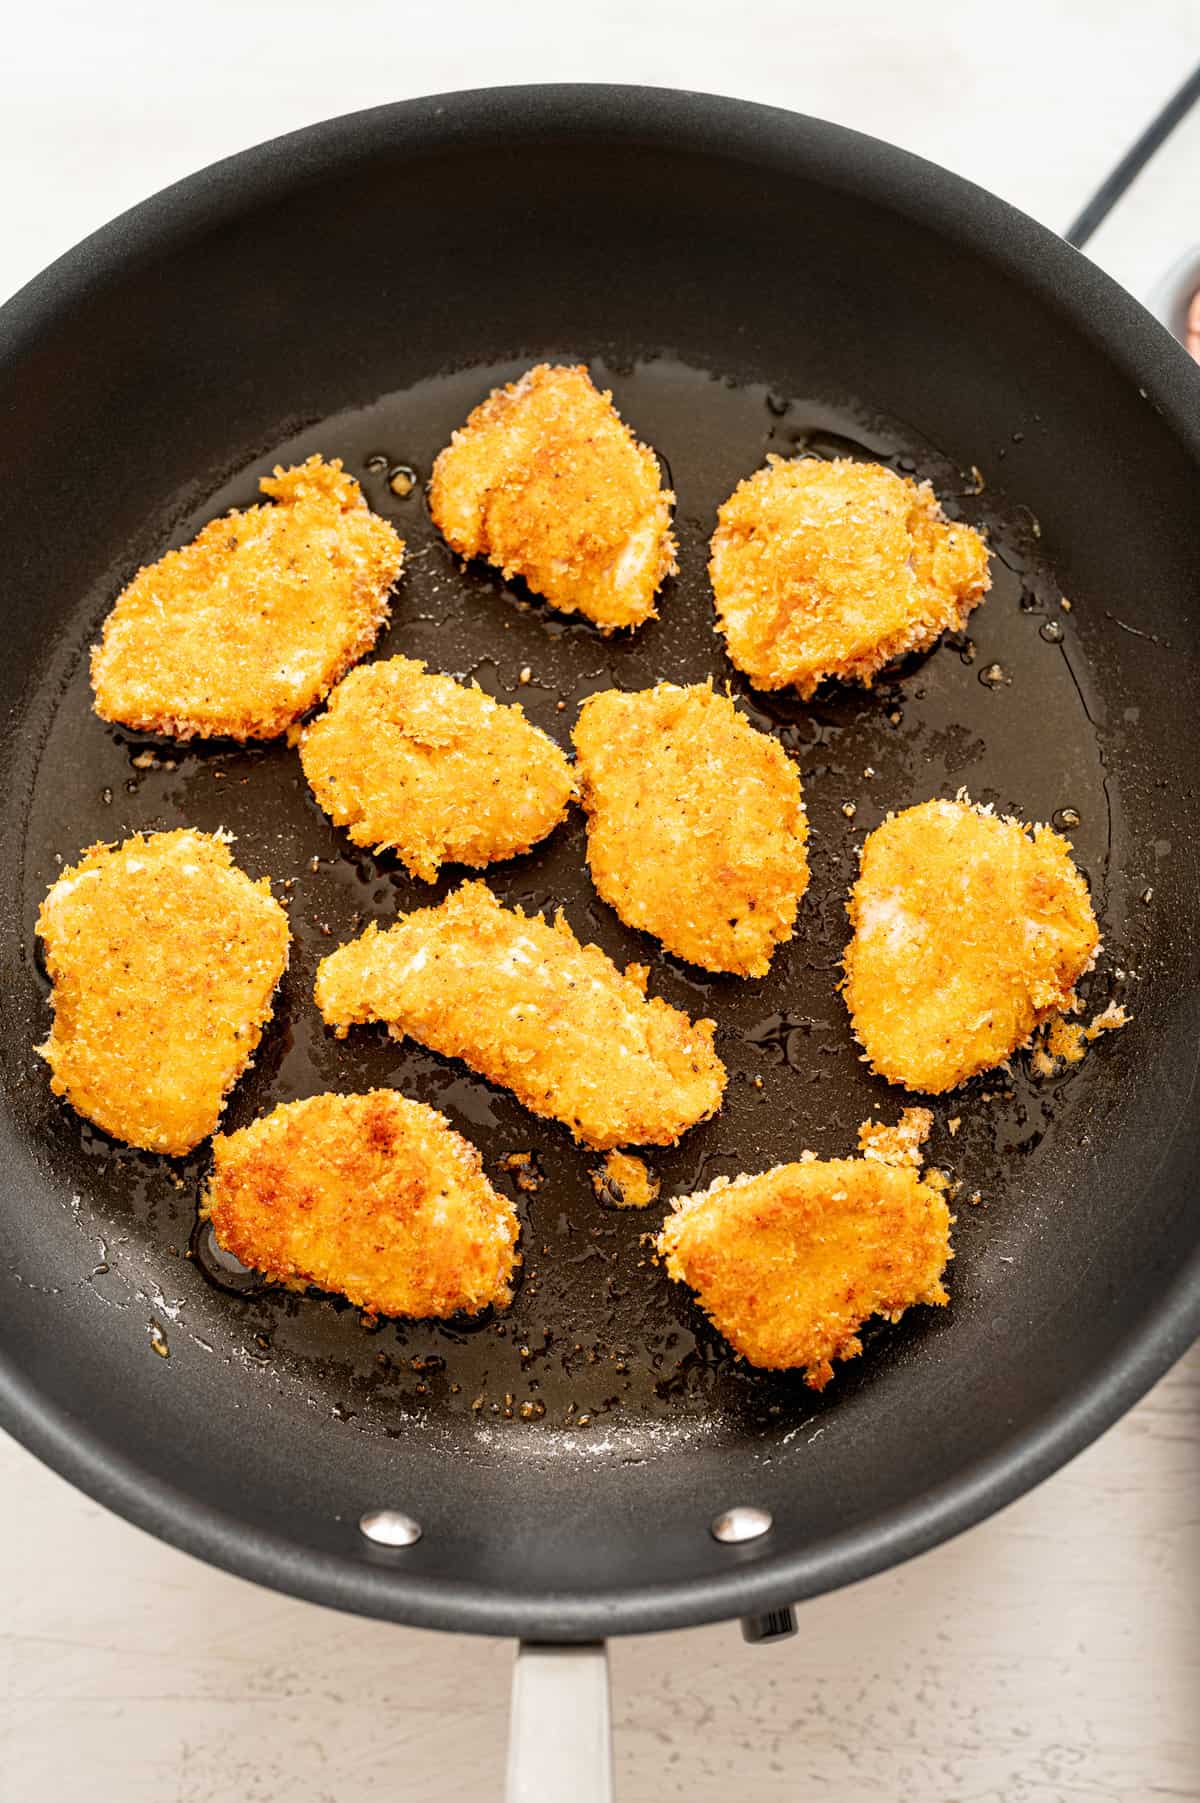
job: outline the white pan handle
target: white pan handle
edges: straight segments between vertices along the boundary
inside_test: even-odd
[[[514,1669],[505,1803],[614,1803],[614,1789],[608,1660],[605,1642],[570,1645],[524,1642],[518,1645]]]

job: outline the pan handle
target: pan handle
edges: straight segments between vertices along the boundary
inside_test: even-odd
[[[1200,284],[1200,230],[1195,203],[1196,174],[1200,164],[1200,71],[1198,67],[1170,98],[1106,178],[1064,234],[1068,242],[1083,250],[1147,307],[1197,356],[1200,317],[1188,315]]]
[[[604,1641],[569,1645],[520,1642],[514,1665],[505,1803],[603,1803],[614,1803],[611,1720],[607,1647]]]

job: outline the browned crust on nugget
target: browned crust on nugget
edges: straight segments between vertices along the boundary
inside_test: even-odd
[[[596,391],[586,367],[538,365],[515,382],[492,392],[473,412],[435,461],[429,492],[431,515],[453,549],[464,557],[484,557],[508,578],[519,577],[561,612],[581,611],[604,631],[636,626],[653,615],[658,586],[676,567],[670,520],[674,494],[663,488],[656,458],[620,419],[609,391]]]
[[[352,1095],[325,1094],[280,1106],[245,1128],[213,1140],[213,1169],[201,1207],[221,1247],[277,1283],[336,1291],[373,1315],[441,1318],[509,1304],[519,1225],[514,1209],[487,1181],[478,1152],[435,1110],[385,1089]]]
[[[1035,1028],[1052,1014],[1076,1007],[1074,986],[1093,962],[1101,940],[1084,879],[1073,863],[1069,842],[1046,826],[1029,826],[960,800],[932,800],[890,816],[864,843],[860,872],[847,908],[854,934],[846,951],[844,992],[854,1030],[873,1069],[888,1080],[919,1092],[939,1094],[1000,1063],[1028,1043]]]
[[[798,769],[776,740],[750,725],[727,697],[713,692],[711,684],[682,687],[663,682],[651,690],[629,694],[612,689],[585,701],[574,733],[581,798],[588,813],[588,863],[596,888],[626,924],[652,933],[673,953],[705,968],[750,977],[766,975],[775,947],[791,937],[799,899],[808,885],[807,824]]]
[[[388,591],[400,573],[405,545],[390,525],[367,509],[358,484],[339,463],[314,456],[298,467],[277,470],[258,485],[275,503],[233,511],[209,523],[189,544],[139,571],[109,613],[90,664],[96,711],[102,719],[133,729],[177,738],[228,736],[241,741],[274,738],[308,711],[371,646],[388,615]]]
[[[397,1037],[407,1035],[510,1089],[531,1112],[559,1120],[583,1143],[604,1150],[624,1144],[669,1144],[720,1106],[726,1073],[713,1048],[714,1023],[693,1020],[661,999],[645,997],[646,970],[633,965],[623,974],[596,946],[580,944],[561,913],[553,923],[502,906],[483,882],[463,884],[438,907],[415,911],[382,932],[372,923],[364,934],[322,961],[316,979],[315,999],[327,1023],[343,1036],[352,1024],[384,1020]]]
[[[928,648],[945,631],[959,629],[990,586],[987,547],[977,530],[946,519],[932,489],[872,463],[771,458],[765,467],[741,483],[719,511],[709,567],[718,616],[731,661],[764,691],[791,686],[807,698],[826,677],[869,685],[880,669],[908,654]]]
[[[479,867],[526,852],[564,819],[574,787],[570,764],[556,743],[527,720],[520,705],[502,705],[478,688],[427,671],[423,662],[397,657],[352,670],[332,693],[327,711],[303,732],[299,750],[305,774],[320,805],[357,845],[395,852],[415,877],[434,882],[443,862]]]
[[[895,1166],[869,1159],[822,1161],[810,1159],[773,1168],[762,1175],[718,1179],[707,1191],[678,1199],[655,1244],[671,1276],[688,1285],[717,1329],[753,1365],[768,1369],[803,1369],[809,1386],[821,1390],[833,1375],[833,1360],[853,1358],[863,1350],[857,1330],[873,1315],[895,1321],[913,1304],[945,1305],[949,1299],[941,1280],[949,1257],[951,1217],[942,1194],[908,1166]]]
[[[51,1088],[102,1130],[131,1145],[174,1156],[186,1154],[215,1129],[227,1092],[247,1068],[271,1012],[273,994],[287,962],[290,929],[266,879],[254,882],[234,865],[226,842],[189,828],[149,836],[135,835],[118,847],[95,844],[51,886],[36,923],[53,989],[54,1026],[39,1052],[51,1066]]]

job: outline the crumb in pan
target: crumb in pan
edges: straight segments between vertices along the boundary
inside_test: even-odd
[[[390,525],[367,508],[358,484],[339,463],[315,457],[259,482],[268,502],[225,514],[208,525],[190,543],[140,570],[114,604],[91,656],[95,711],[106,721],[179,739],[225,735],[241,741],[276,738],[320,700],[344,672],[370,649],[388,614],[388,593],[400,572],[405,544]]]
[[[289,924],[266,879],[254,882],[235,865],[224,839],[188,828],[91,848],[50,887],[36,923],[53,989],[54,1020],[49,1037],[38,1049],[50,1066],[52,1090],[109,1135],[139,1148],[175,1156],[187,1153],[215,1130],[226,1094],[244,1072],[259,1042],[288,954]]]
[[[622,1151],[615,1150],[608,1153],[601,1166],[591,1172],[591,1180],[598,1199],[618,1208],[644,1208],[649,1206],[659,1197],[660,1183],[641,1158]]]
[[[412,912],[381,932],[373,922],[362,935],[323,960],[316,975],[316,1002],[327,1024],[343,1036],[357,1022],[384,1021],[397,1038],[405,1036],[456,1059],[515,1094],[530,1111],[563,1122],[580,1141],[601,1151],[624,1144],[668,1144],[719,1108],[727,1075],[713,1048],[714,1023],[695,1021],[662,1000],[645,996],[646,970],[636,965],[622,973],[597,946],[580,944],[561,913],[553,923],[501,905],[483,882],[467,882],[438,906]]]
[[[589,816],[588,861],[595,888],[627,925],[650,932],[671,952],[707,969],[752,977],[766,975],[775,948],[791,936],[799,899],[808,885],[807,826],[799,770],[776,739],[754,728],[711,683],[682,687],[664,682],[643,692],[606,691],[585,700],[574,733],[581,798]]]
[[[239,1131],[215,1137],[213,1168],[201,1208],[222,1248],[275,1282],[338,1292],[372,1315],[442,1318],[509,1303],[519,1227],[514,1208],[488,1183],[478,1152],[435,1110],[385,1089],[361,1094],[324,1094],[280,1106]]]
[[[397,656],[352,670],[332,692],[327,710],[302,732],[299,756],[318,803],[357,845],[395,852],[414,877],[433,882],[443,862],[479,867],[526,852],[563,821],[574,788],[570,764],[557,744],[527,720],[521,706],[501,704],[481,690],[428,671],[422,662]]]
[[[671,1276],[687,1285],[716,1328],[752,1365],[766,1369],[803,1369],[808,1386],[821,1390],[833,1376],[833,1360],[853,1358],[863,1350],[858,1330],[873,1315],[895,1321],[913,1304],[945,1305],[949,1299],[941,1279],[949,1258],[951,1217],[943,1193],[908,1164],[890,1164],[873,1157],[826,1161],[809,1157],[754,1176],[720,1177],[705,1191],[677,1199],[654,1245]]]
[[[854,1030],[870,1066],[888,1081],[931,1094],[943,1092],[1007,1060],[1048,1016],[1075,1008],[1075,984],[1093,963],[1101,941],[1084,879],[1072,861],[1070,843],[1047,826],[1029,826],[960,799],[929,801],[890,816],[867,839],[847,910],[854,933],[846,952],[844,992]]]
[[[872,463],[770,458],[766,466],[744,480],[719,510],[709,566],[721,631],[731,660],[761,690],[791,686],[807,698],[826,677],[869,684],[881,669],[905,655],[930,647],[943,632],[959,629],[990,587],[987,547],[977,530],[946,519],[931,488]]]
[[[859,1151],[863,1157],[894,1165],[907,1165],[919,1170],[924,1162],[924,1148],[933,1124],[933,1111],[920,1107],[903,1109],[898,1123],[892,1126],[872,1121],[863,1121],[858,1130]],[[958,1123],[951,1123],[951,1132],[955,1131]]]
[[[637,626],[654,614],[655,595],[664,579],[676,569],[670,510],[675,496],[663,487],[656,457],[620,419],[609,392],[596,390],[585,367],[539,365],[511,384],[493,391],[472,413],[435,461],[429,492],[431,516],[453,549],[465,558],[482,557],[564,612],[581,611],[604,631]]]
[[[1043,1077],[1057,1074],[1061,1065],[1074,1065],[1081,1062],[1089,1045],[1106,1032],[1118,1030],[1127,1025],[1132,1018],[1121,1004],[1111,1002],[1087,1024],[1066,1021],[1061,1015],[1054,1015],[1045,1025],[1042,1043],[1035,1046],[1031,1062],[1035,1075]]]

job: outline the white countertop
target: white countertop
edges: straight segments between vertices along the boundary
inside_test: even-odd
[[[751,10],[709,0],[610,0],[606,6],[457,0],[162,4],[41,0],[7,17],[0,67],[0,167],[5,171],[0,296],[119,209],[215,157],[324,116],[420,92],[530,79],[628,80],[731,92],[831,117],[906,145],[969,175],[1059,227],[1200,56],[1197,0],[931,3],[761,1]],[[901,1569],[803,1607],[798,1638],[768,1650],[743,1647],[735,1625],[616,1644],[612,1660],[621,1803],[724,1803],[730,1795],[761,1803],[1133,1803],[1200,1797],[1200,1357],[1195,1352],[1093,1449],[1000,1517]],[[226,1803],[466,1802],[500,1797],[510,1648],[399,1630],[290,1602],[208,1569],[112,1518],[0,1437],[0,1803]],[[1154,240],[1148,216],[1135,246],[1148,281],[1185,246]]]

